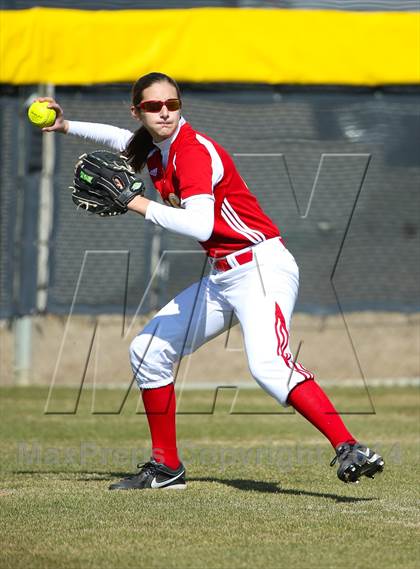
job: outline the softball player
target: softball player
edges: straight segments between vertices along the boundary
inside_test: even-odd
[[[95,140],[127,155],[137,172],[147,165],[151,178],[166,206],[137,195],[127,206],[141,215],[149,222],[198,240],[207,253],[211,267],[210,274],[183,291],[157,313],[133,341],[130,348],[131,365],[142,395],[152,440],[152,458],[137,473],[112,484],[109,489],[185,488],[185,469],[178,456],[176,436],[176,412],[174,388],[174,366],[184,354],[190,354],[207,341],[227,329],[233,309],[241,325],[250,371],[259,385],[284,406],[290,405],[324,434],[337,453],[331,464],[338,460],[338,477],[345,482],[356,482],[364,475],[370,477],[383,470],[384,462],[381,456],[357,441],[348,430],[325,393],[315,381],[313,374],[295,360],[290,350],[289,338],[290,322],[298,292],[299,274],[295,260],[285,246],[277,227],[264,212],[238,172],[230,155],[211,138],[194,130],[181,115],[181,97],[178,85],[172,78],[160,73],[151,73],[140,78],[133,86],[131,114],[141,125],[135,133],[108,125],[65,120],[62,110],[55,100],[47,99],[58,114],[55,124],[43,130],[67,133]]]

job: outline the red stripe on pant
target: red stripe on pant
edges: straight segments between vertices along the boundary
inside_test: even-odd
[[[344,424],[340,416],[323,390],[314,380],[314,375],[297,362],[293,362],[291,353],[288,348],[289,338],[289,334],[286,325],[284,316],[277,302],[275,308],[275,329],[278,342],[277,354],[281,356],[288,367],[300,374],[308,381],[304,381],[295,386],[288,395],[288,403],[294,407],[297,411],[317,428],[330,442],[334,448],[344,442],[355,442],[355,440]]]
[[[291,369],[302,375],[306,379],[313,379],[314,375],[303,367],[299,362],[294,362],[290,351],[288,347],[289,341],[289,333],[287,329],[284,316],[278,303],[275,303],[275,331],[278,342],[277,355],[281,356],[286,365]]]

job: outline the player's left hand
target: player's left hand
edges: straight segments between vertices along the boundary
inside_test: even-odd
[[[75,174],[73,184],[70,188],[72,192],[72,199],[77,207],[102,216],[111,216],[123,214],[128,211],[127,204],[138,195],[144,196],[145,186],[143,181],[137,177],[133,169],[124,156],[107,151],[98,150],[91,153],[80,156],[75,168]]]

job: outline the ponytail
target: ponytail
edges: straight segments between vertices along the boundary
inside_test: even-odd
[[[136,172],[140,172],[146,163],[147,156],[154,147],[153,140],[151,135],[144,126],[137,129],[129,141],[124,151],[124,155],[129,159],[131,165]]]

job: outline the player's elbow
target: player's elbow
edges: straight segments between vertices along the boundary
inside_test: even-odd
[[[212,234],[213,230],[214,223],[214,219],[202,219],[202,223],[197,226],[194,237],[199,241],[202,242],[209,240]]]
[[[206,197],[200,197],[188,201],[185,205],[185,209],[183,213],[184,218],[188,225],[190,236],[196,239],[200,242],[204,242],[210,239],[213,232],[215,218],[214,209],[214,201]]]

